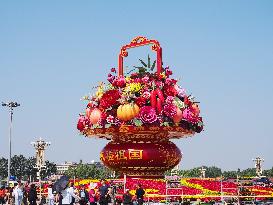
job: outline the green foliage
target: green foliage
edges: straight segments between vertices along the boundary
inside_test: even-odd
[[[149,55],[148,54],[148,59],[146,64],[143,60],[139,59],[139,60],[141,64],[141,66],[134,66],[135,69],[138,69],[138,72],[141,74],[145,74],[146,72],[153,71],[155,67],[156,61],[157,60],[154,60],[152,66],[151,63],[151,59]],[[129,73],[133,71],[132,69],[132,71],[129,72]]]
[[[8,162],[8,160],[2,157],[1,159],[0,157],[0,179],[5,179],[7,176]]]
[[[111,173],[110,170],[104,167],[98,167],[93,164],[80,164],[75,167],[71,167],[64,173],[70,178],[79,178],[83,179],[88,178],[94,178],[98,179],[105,178],[109,178]]]
[[[36,163],[36,159],[33,157],[27,158],[22,155],[14,155],[11,159],[11,174],[12,176],[16,176],[17,179],[22,180],[36,179],[37,174],[37,170],[35,167]],[[45,163],[45,167],[42,171],[41,174],[42,178],[44,178],[56,173],[57,169],[56,168],[56,164],[46,161]],[[8,160],[4,158],[0,158],[0,178],[4,179],[7,177],[7,173],[8,165],[7,167],[8,161]]]
[[[249,168],[242,171],[238,170],[234,171],[223,171],[219,168],[214,166],[210,167],[203,166],[206,170],[206,177],[213,178],[219,177],[222,176],[226,178],[236,178],[238,174],[239,177],[254,177],[256,176],[256,172],[255,168]],[[184,177],[200,177],[200,170],[198,170],[202,167],[197,167],[192,169],[186,170],[180,170],[178,171],[178,175]],[[273,177],[273,166],[271,169],[265,170],[263,171],[263,175],[267,176],[268,177]],[[170,174],[170,172],[165,173],[168,174]]]

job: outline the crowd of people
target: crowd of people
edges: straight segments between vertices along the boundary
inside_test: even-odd
[[[36,184],[30,184],[28,183],[22,184],[19,182],[14,184],[14,187],[10,187],[6,188],[3,185],[0,189],[0,205],[9,204],[14,205],[34,205],[41,204],[56,205],[54,204],[63,205],[117,205],[121,204],[128,205],[143,205],[144,196],[145,192],[140,183],[136,185],[135,196],[130,193],[128,188],[122,196],[117,197],[116,188],[115,186],[112,186],[104,180],[101,180],[99,188],[97,185],[98,184],[90,183],[88,187],[85,185],[81,185],[80,187],[76,188],[73,183],[68,184],[64,189],[58,192],[54,190],[52,182],[49,182],[46,195],[43,194],[41,198],[38,197]]]

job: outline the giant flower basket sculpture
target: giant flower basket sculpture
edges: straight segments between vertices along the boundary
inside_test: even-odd
[[[118,71],[113,67],[107,77],[108,83],[100,83],[95,94],[95,95],[83,98],[88,101],[85,113],[80,115],[77,126],[78,130],[84,135],[90,137],[96,137],[111,140],[103,149],[100,154],[101,161],[108,167],[113,170],[130,177],[159,178],[164,176],[164,172],[173,168],[179,163],[182,157],[180,150],[170,139],[177,139],[193,135],[203,130],[203,124],[202,119],[199,115],[200,111],[197,102],[195,102],[193,97],[186,94],[184,89],[177,84],[177,80],[171,78],[172,72],[169,67],[162,67],[162,49],[158,41],[154,40],[150,40],[144,37],[137,37],[129,44],[122,47],[119,56],[119,60]],[[153,63],[148,55],[148,62],[140,61],[142,66],[136,67],[124,75],[123,66],[123,58],[128,56],[127,48],[128,49],[147,45],[151,45],[152,50],[156,52],[157,59]]]

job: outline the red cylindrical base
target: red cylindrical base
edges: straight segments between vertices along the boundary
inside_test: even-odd
[[[100,157],[101,161],[109,168],[122,174],[126,174],[128,177],[149,178],[160,178],[164,177],[164,172],[173,168],[179,163],[182,157],[181,153],[178,147],[173,143],[167,140],[168,141],[156,142],[153,143],[149,142],[112,142],[108,143],[101,152]]]

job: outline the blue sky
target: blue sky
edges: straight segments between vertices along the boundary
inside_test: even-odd
[[[234,1],[198,1],[52,1],[0,1],[0,101],[17,100],[22,106],[17,108],[14,115],[13,144],[12,154],[34,155],[34,150],[29,142],[41,137],[53,143],[46,153],[48,159],[54,162],[99,160],[99,152],[107,142],[102,140],[90,139],[79,136],[76,127],[78,113],[82,111],[85,105],[79,100],[82,96],[91,92],[91,87],[105,79],[110,67],[117,67],[117,56],[122,45],[129,43],[132,38],[140,35],[159,40],[163,49],[163,63],[171,67],[176,78],[181,78],[180,84],[196,97],[201,103],[201,110],[206,126],[204,132],[188,139],[174,141],[184,154],[180,167],[185,169],[203,165],[214,165],[226,170],[235,170],[254,166],[251,159],[259,155],[265,159],[265,168],[271,168],[273,164],[272,150],[273,138],[273,94],[273,1]],[[0,156],[8,157],[8,124],[9,116],[7,111],[3,106],[0,110]],[[138,58],[146,57],[150,49],[145,48],[130,52],[126,63],[136,65]]]

